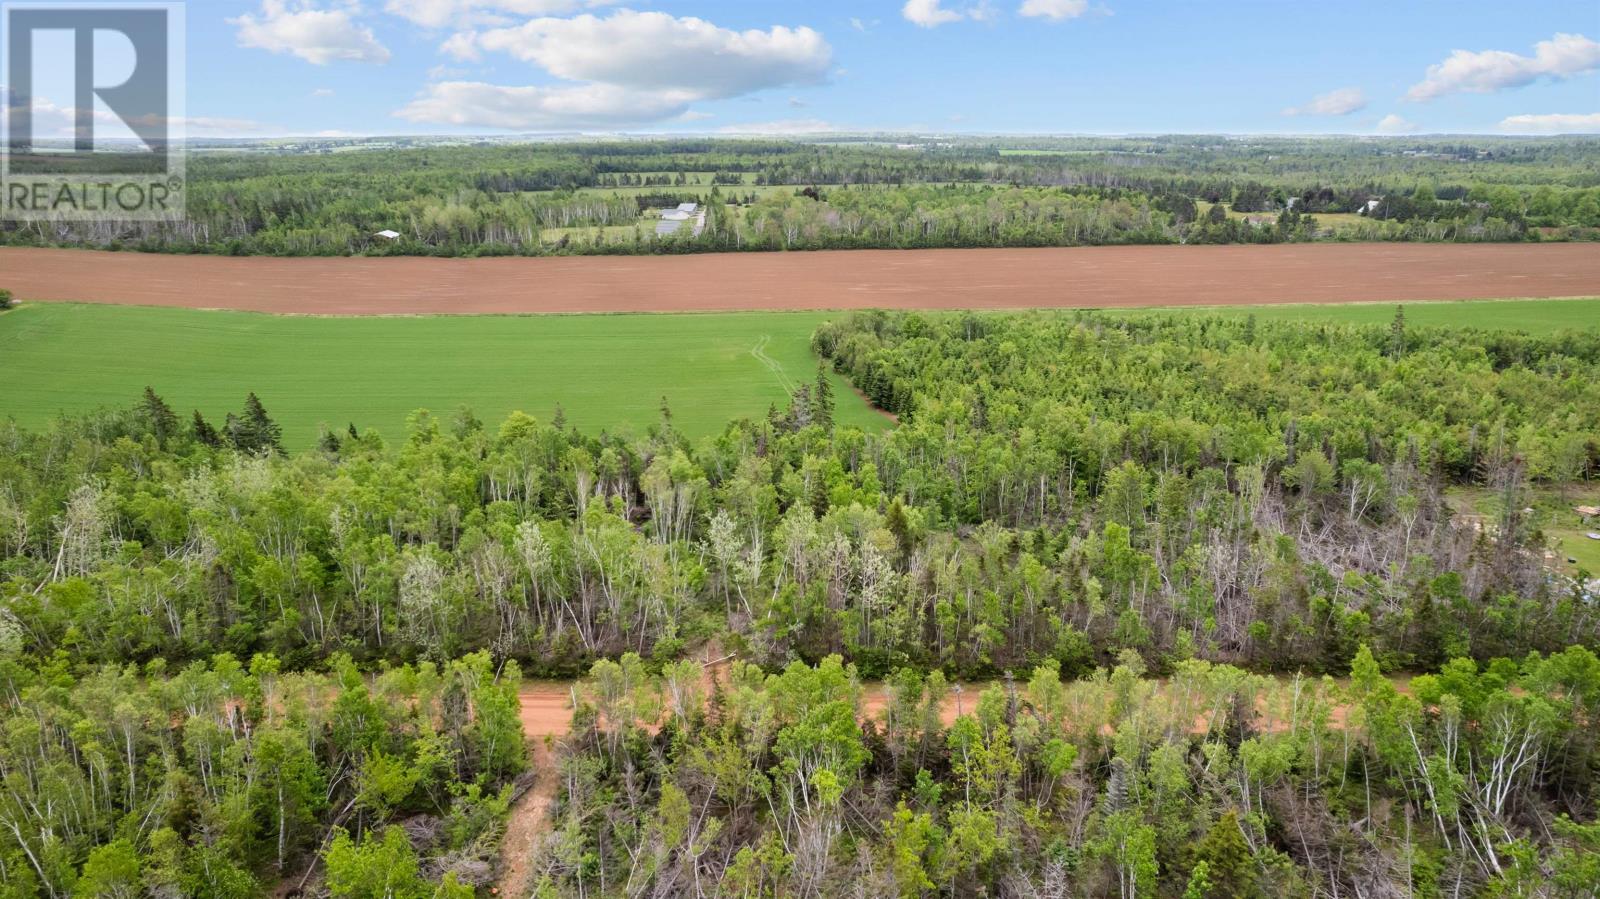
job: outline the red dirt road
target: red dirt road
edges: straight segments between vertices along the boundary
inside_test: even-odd
[[[1600,246],[1593,244],[1367,244],[1251,246],[1149,246],[1002,250],[845,251],[637,257],[570,257],[467,259],[389,258],[294,258],[187,256],[0,247],[0,282],[23,300],[78,301],[328,315],[716,311],[770,309],[1112,307],[1600,296]]]

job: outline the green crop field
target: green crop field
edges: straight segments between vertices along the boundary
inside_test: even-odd
[[[779,313],[338,318],[71,304],[31,304],[0,316],[0,354],[5,370],[0,415],[37,428],[59,414],[130,405],[148,383],[185,414],[195,408],[218,420],[253,389],[282,425],[291,448],[309,446],[322,426],[376,428],[391,440],[403,433],[405,417],[419,407],[447,415],[465,403],[487,422],[518,409],[547,420],[559,401],[572,424],[591,431],[622,426],[642,429],[657,419],[660,397],[667,396],[679,428],[696,437],[713,433],[734,417],[762,415],[772,403],[784,404],[788,388],[814,377],[816,361],[809,351],[809,336],[819,323],[839,313]],[[1600,327],[1600,299],[1483,301],[1405,304],[1407,320],[1414,326],[1459,325],[1549,333],[1560,329]],[[1200,307],[1120,312],[1131,315],[1167,312],[1378,324],[1392,321],[1394,304]],[[833,378],[841,423],[883,429],[889,421],[859,400],[843,378]]]
[[[1494,300],[1403,303],[1406,320],[1411,326],[1449,326],[1517,330],[1539,335],[1567,329],[1600,329],[1600,298],[1578,299]],[[1354,303],[1346,304],[1231,306],[1128,311],[1124,314],[1146,314],[1157,311],[1196,315],[1255,316],[1260,321],[1309,320],[1359,324],[1388,324],[1393,320],[1397,303]]]
[[[0,315],[0,356],[4,369],[0,416],[40,428],[58,414],[132,405],[149,384],[186,417],[193,408],[218,421],[253,389],[282,426],[291,450],[313,443],[321,426],[376,428],[389,440],[403,435],[406,416],[419,407],[447,416],[464,403],[488,423],[519,409],[548,422],[558,401],[571,423],[589,432],[629,426],[640,431],[658,419],[661,397],[667,396],[678,428],[695,437],[713,433],[733,418],[764,415],[771,404],[785,405],[790,387],[814,379],[817,359],[809,351],[809,335],[828,313],[681,314],[351,318],[282,317],[247,313],[68,304],[34,304]],[[869,428],[885,428],[890,422],[857,398],[843,378],[833,377],[839,422]]]

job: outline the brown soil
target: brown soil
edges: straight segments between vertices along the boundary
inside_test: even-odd
[[[528,682],[519,691],[520,718],[530,745],[530,766],[534,779],[532,787],[516,801],[509,812],[506,832],[501,844],[501,872],[495,888],[495,896],[524,897],[531,887],[532,863],[537,856],[541,840],[549,832],[548,819],[558,793],[559,773],[553,748],[554,742],[570,730],[576,682]],[[732,657],[722,651],[720,643],[712,641],[697,654],[702,664],[704,689],[709,693],[714,679],[724,680]]]
[[[549,831],[548,822],[549,814],[557,796],[558,772],[551,750],[543,738],[531,740],[531,768],[535,778],[532,787],[513,804],[508,815],[506,830],[500,849],[502,861],[501,872],[496,882],[494,895],[520,898],[527,895],[531,885],[531,864],[537,855],[540,842]]]
[[[1600,296],[1600,249],[1591,244],[1367,244],[1251,246],[1150,246],[999,250],[851,251],[725,254],[648,257],[567,257],[468,259],[394,258],[295,258],[190,256],[0,247],[0,282],[24,300],[81,301],[309,314],[375,314],[714,311],[765,309],[1109,307]]]

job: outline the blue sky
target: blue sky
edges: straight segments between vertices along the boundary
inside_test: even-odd
[[[896,0],[892,2],[813,0],[190,0],[188,111],[197,133],[260,134],[494,133],[508,131],[671,132],[865,130],[1063,133],[1475,133],[1600,131],[1600,3],[1595,0],[1332,0]]]

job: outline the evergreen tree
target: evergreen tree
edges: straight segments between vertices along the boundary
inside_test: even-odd
[[[159,444],[165,447],[170,439],[178,434],[180,425],[178,417],[171,408],[151,387],[147,386],[144,390],[141,409],[149,425]]]
[[[199,410],[195,410],[192,419],[192,436],[198,442],[206,446],[215,448],[222,445],[222,440],[218,433],[205,419]]]
[[[14,306],[14,297],[10,290],[0,289],[0,311],[8,310]]]
[[[1391,355],[1398,358],[1404,355],[1406,350],[1406,327],[1403,306],[1397,306],[1395,316],[1391,324]]]
[[[1209,887],[1204,895],[1209,899],[1246,899],[1255,895],[1256,866],[1251,851],[1242,834],[1237,813],[1230,809],[1220,816],[1200,843],[1197,853],[1199,864],[1204,864]]]
[[[897,497],[890,505],[885,517],[885,527],[894,535],[898,551],[903,561],[909,561],[912,547],[910,524],[903,505]]]
[[[281,427],[271,419],[256,394],[251,392],[247,397],[242,415],[237,417],[230,415],[227,430],[230,441],[236,449],[246,452],[275,452],[280,454],[284,452],[281,439]]]
[[[324,430],[319,440],[319,448],[322,452],[330,454],[335,454],[339,453],[342,447],[342,443],[337,433],[330,430]]]
[[[819,361],[817,370],[814,397],[814,410],[816,423],[830,430],[834,425],[835,402],[832,389],[824,364]]]

